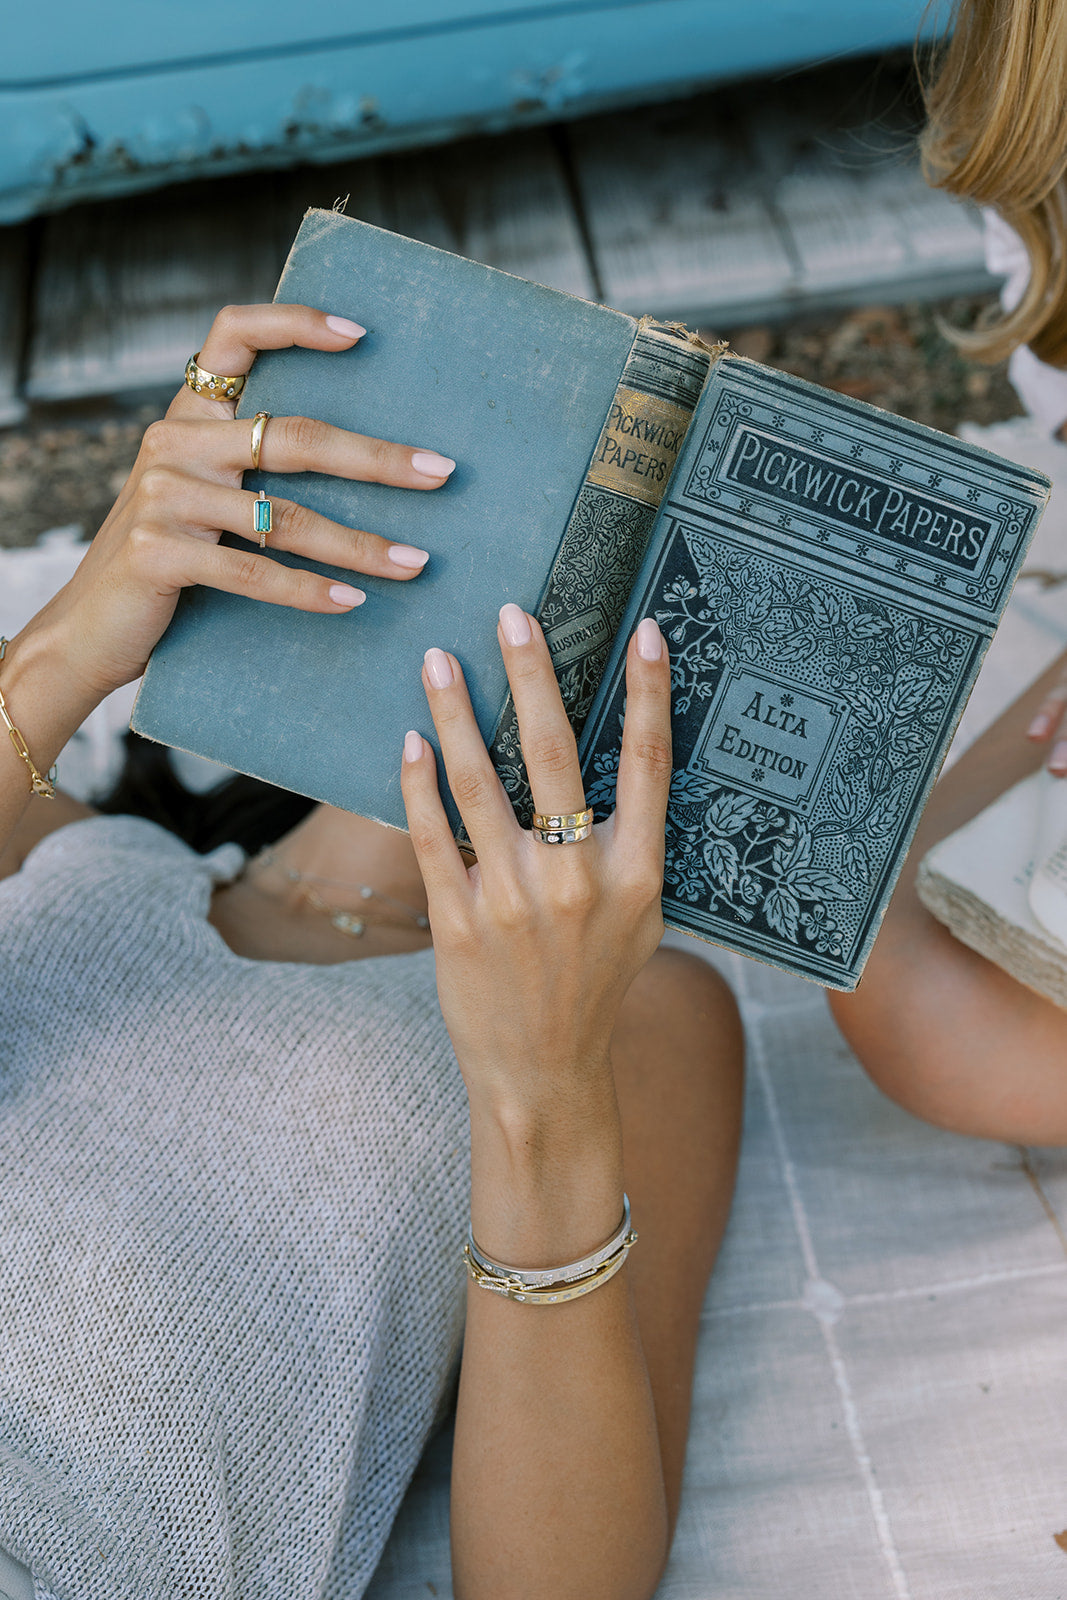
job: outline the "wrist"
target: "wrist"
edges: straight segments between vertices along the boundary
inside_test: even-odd
[[[55,631],[35,621],[8,642],[0,669],[0,683],[11,719],[26,743],[36,767],[42,772],[49,771],[69,739],[102,698],[86,686],[72,669]],[[7,739],[3,740],[14,760],[19,761]]]
[[[528,1267],[553,1266],[578,1258],[601,1245],[618,1225],[622,1210],[623,1178],[621,1126],[611,1074],[606,1083],[585,1084],[580,1095],[555,1095],[542,1102],[486,1106],[471,1100],[472,1166],[471,1218],[473,1235],[482,1249],[493,1258]]]

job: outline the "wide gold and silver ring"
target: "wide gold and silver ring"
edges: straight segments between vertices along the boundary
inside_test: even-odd
[[[531,831],[536,839],[545,844],[568,844],[581,841],[592,833],[594,812],[591,807],[577,812],[566,814],[534,814]]]
[[[247,374],[228,376],[213,373],[199,366],[199,351],[188,360],[185,371],[185,382],[193,392],[206,398],[219,401],[234,401],[241,395],[246,382]]]

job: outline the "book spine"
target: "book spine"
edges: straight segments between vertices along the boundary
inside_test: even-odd
[[[549,647],[567,713],[576,735],[581,731],[602,675],[711,363],[726,346],[708,347],[678,325],[660,325],[647,318],[641,321],[555,559],[537,613]],[[509,694],[490,746],[491,757],[521,823],[528,825],[534,808],[521,752],[517,717]]]

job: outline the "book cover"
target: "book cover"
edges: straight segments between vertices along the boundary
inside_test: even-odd
[[[641,615],[655,614],[672,650],[674,771],[668,827],[664,912],[668,924],[837,988],[855,988],[918,820],[1048,495],[1047,478],[954,439],[745,360],[725,356],[711,372],[580,747],[590,803],[604,811],[613,805],[624,691],[624,640]]]
[[[352,351],[333,354],[297,349],[265,352],[256,358],[238,414],[307,415],[359,432],[441,451],[459,463],[447,485],[428,494],[316,475],[246,474],[244,487],[295,500],[339,522],[430,550],[428,567],[410,584],[359,576],[368,601],[344,617],[313,615],[203,588],[185,590],[170,628],[152,655],[131,722],[145,736],[400,828],[406,826],[399,776],[404,731],[428,723],[420,675],[424,649],[435,644],[462,659],[480,727],[506,775],[514,739],[507,683],[495,636],[499,607],[510,600],[543,617],[569,706],[584,708],[599,677],[711,358],[704,348],[659,328],[331,212],[313,211],[303,220],[276,295],[354,318],[370,330]],[[353,574],[271,550],[269,558],[350,580]],[[511,785],[520,804],[524,777],[514,770]]]
[[[855,987],[925,801],[1049,491],[1047,478],[944,435],[689,339],[331,213],[309,212],[296,239],[277,294],[359,319],[371,332],[347,354],[281,350],[258,357],[240,411],[300,414],[450,454],[460,463],[446,487],[427,495],[312,475],[247,474],[246,486],[295,499],[339,521],[429,549],[429,565],[411,585],[362,578],[368,602],[345,617],[318,617],[201,588],[187,591],[148,668],[132,721],[140,733],[402,828],[399,753],[406,728],[428,726],[419,668],[428,644],[452,650],[464,663],[477,719],[520,820],[528,822],[530,799],[495,633],[499,605],[511,599],[541,618],[582,752],[589,799],[602,815],[613,804],[628,636],[642,615],[657,615],[673,653],[675,757],[663,912],[668,924],[837,988]]]

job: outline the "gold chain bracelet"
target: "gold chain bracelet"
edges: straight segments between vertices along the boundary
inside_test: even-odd
[[[30,771],[32,793],[39,797],[52,800],[56,797],[55,783],[57,772],[55,765],[47,775],[42,775],[33,761],[23,737],[11,719],[2,690],[0,690],[0,718],[6,727],[11,742],[17,754]],[[8,639],[0,637],[0,664],[5,660]]]

